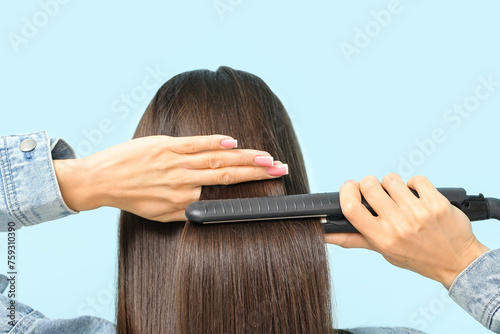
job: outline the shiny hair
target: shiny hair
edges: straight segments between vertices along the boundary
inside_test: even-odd
[[[158,223],[122,210],[120,217],[117,333],[334,333],[328,266],[322,227],[318,219],[284,220],[272,220],[255,223],[239,223],[199,225],[188,222]],[[159,89],[140,120],[133,138],[154,135],[185,136],[223,134],[237,139],[239,147],[267,151],[276,159],[289,164],[290,175],[274,179],[221,186],[203,186],[200,200],[238,198],[308,193],[309,189],[302,153],[286,110],[278,98],[260,78],[252,74],[221,66],[217,71],[199,70],[182,73],[172,78]]]

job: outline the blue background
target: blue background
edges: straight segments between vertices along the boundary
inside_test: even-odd
[[[500,197],[498,156],[500,109],[500,86],[499,2],[491,0],[466,2],[448,1],[281,1],[246,0],[150,1],[69,1],[56,7],[51,0],[2,2],[0,13],[0,135],[47,130],[50,136],[65,138],[82,157],[130,139],[142,113],[156,91],[169,77],[184,71],[202,68],[215,70],[222,64],[253,73],[264,79],[285,104],[295,126],[304,153],[313,192],[337,191],[347,179],[359,179],[371,174],[381,178],[389,172],[401,173],[405,180],[422,173],[437,186],[460,186],[475,194]],[[51,318],[66,318],[89,314],[114,320],[118,209],[102,208],[97,210],[23,229],[18,233],[19,261],[19,300],[32,306]],[[334,283],[339,326],[409,326],[433,333],[490,333],[449,299],[440,284],[392,266],[376,253],[328,246]],[[474,223],[474,233],[489,248],[500,248],[500,223],[493,221]],[[482,101],[474,97],[477,87],[484,96],[488,91],[481,81],[489,79],[497,83]],[[471,111],[467,117],[459,116],[450,108],[466,104]],[[142,84],[151,71],[161,72],[157,80]],[[126,105],[122,94],[133,96],[133,103]],[[214,4],[226,4],[225,11],[217,11]],[[431,136],[434,131],[441,132],[437,140]]]

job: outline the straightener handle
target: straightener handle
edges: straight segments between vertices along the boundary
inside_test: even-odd
[[[339,193],[335,192],[333,193],[322,193],[264,197],[218,200],[210,200],[200,201],[193,203],[187,208],[186,213],[187,218],[192,222],[202,224],[241,221],[307,217],[327,217],[333,220],[340,220],[345,219],[342,212],[340,204]],[[467,197],[466,191],[461,188],[439,188],[438,190],[453,204],[459,207],[464,202]],[[376,214],[363,198],[362,202],[372,214]],[[417,197],[416,191],[412,190]]]

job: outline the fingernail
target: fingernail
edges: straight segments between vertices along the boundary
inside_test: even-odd
[[[227,148],[232,148],[237,147],[237,140],[233,139],[223,139],[225,140],[221,140],[220,145]]]
[[[347,183],[355,180],[350,179],[348,180],[343,184],[345,184]]]
[[[261,166],[269,167],[274,166],[274,158],[271,156],[255,156],[253,160],[255,163]]]
[[[288,165],[286,164],[281,164],[283,165],[272,166],[274,167],[269,167],[267,170],[269,175],[274,176],[278,176],[287,175],[288,173]]]

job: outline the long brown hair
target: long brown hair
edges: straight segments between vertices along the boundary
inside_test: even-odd
[[[201,226],[189,222],[159,223],[122,211],[120,216],[117,333],[333,333],[333,325],[328,266],[322,228],[317,219],[289,220],[272,220],[256,223],[237,223]],[[237,139],[240,148],[251,148],[269,152],[275,159],[288,163],[290,174],[277,179],[249,182],[225,186],[203,186],[200,200],[267,196],[308,193],[309,188],[302,154],[290,120],[283,105],[266,84],[256,75],[221,66],[217,71],[201,70],[182,73],[172,78],[161,87],[146,110],[134,134],[134,138],[153,135],[187,136],[198,135],[225,134]]]

